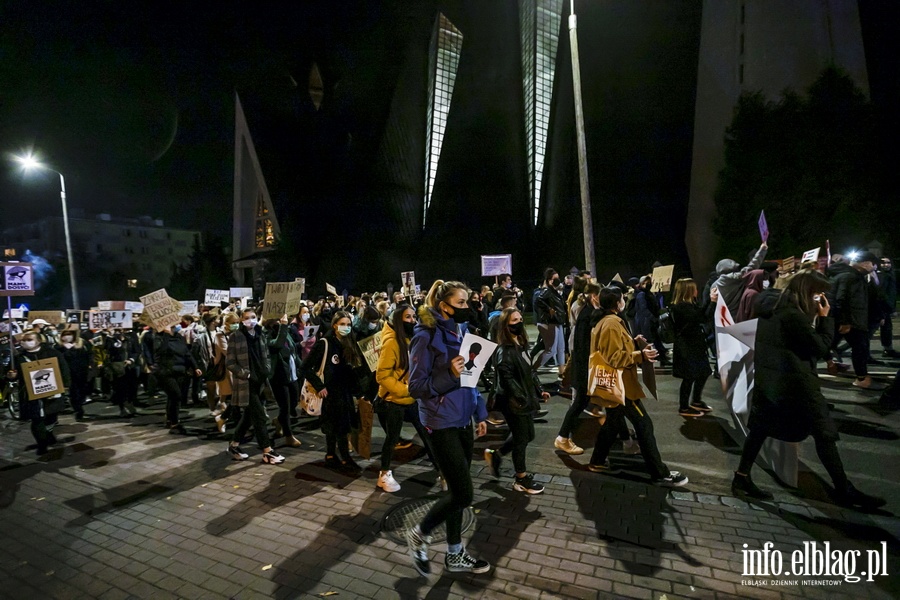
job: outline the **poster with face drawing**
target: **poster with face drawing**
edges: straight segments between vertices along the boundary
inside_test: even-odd
[[[460,349],[460,354],[465,360],[464,370],[461,374],[461,387],[475,388],[483,370],[493,354],[497,346],[494,342],[473,334],[467,331],[462,341]]]

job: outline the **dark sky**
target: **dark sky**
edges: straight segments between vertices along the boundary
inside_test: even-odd
[[[344,175],[352,180],[344,199],[367,187],[408,47],[427,40],[430,15],[441,8],[467,35],[460,67],[460,88],[454,98],[439,181],[445,189],[435,191],[438,214],[472,213],[494,226],[505,218],[491,213],[491,185],[505,198],[527,194],[521,117],[515,0],[484,0],[241,2],[108,2],[7,0],[0,5],[0,138],[4,154],[33,148],[66,175],[71,209],[135,216],[145,214],[230,237],[232,207],[233,93],[236,88],[264,110],[247,116],[252,124],[277,124],[283,113],[287,129],[297,125],[296,112],[283,108],[309,102],[302,92],[312,60],[320,64],[326,84],[330,133],[345,136],[352,147]],[[594,202],[604,207],[595,222],[598,255],[619,254],[622,242],[643,237],[638,261],[686,259],[682,241],[688,192],[701,1],[628,0],[592,2],[579,1],[579,32]],[[545,221],[557,234],[540,240],[542,253],[567,266],[580,262],[581,252],[568,39],[563,26],[547,169],[554,173],[546,193],[549,209]],[[59,212],[57,183],[49,176],[24,178],[9,162],[0,163],[0,211],[3,227]],[[302,149],[283,136],[264,140],[261,154],[280,157],[280,165],[263,165],[270,188],[279,187],[280,173]],[[883,30],[888,3],[863,1],[864,31]],[[886,106],[897,97],[896,85],[884,84],[892,70],[890,60],[878,62],[882,75],[869,78]],[[866,52],[884,54],[884,44],[869,38]],[[350,201],[345,210],[360,209]]]

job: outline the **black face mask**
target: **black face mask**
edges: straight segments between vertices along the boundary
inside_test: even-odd
[[[413,336],[414,332],[415,323],[411,323],[404,321],[403,324],[403,329],[404,333],[407,338],[411,338]]]
[[[517,336],[521,335],[524,331],[524,325],[523,321],[518,323],[508,325],[509,330],[512,334]]]
[[[559,279],[552,279],[550,283],[551,287],[556,288],[559,286]]]
[[[454,312],[450,317],[455,323],[460,324],[468,322],[472,317],[472,311],[469,307],[463,308],[452,307]]]

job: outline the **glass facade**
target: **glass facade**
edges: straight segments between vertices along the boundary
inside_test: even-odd
[[[453,91],[456,78],[463,39],[463,34],[440,12],[437,17],[429,49],[427,120],[426,131],[426,173],[424,207],[422,225],[424,229],[431,201],[433,189]]]
[[[547,143],[551,104],[561,21],[562,0],[519,0],[522,62],[526,125],[526,135],[532,220],[537,225],[541,204],[541,188]]]
[[[255,244],[257,248],[261,249],[273,247],[275,243],[274,225],[269,215],[269,210],[264,198],[263,193],[260,191],[257,198]]]

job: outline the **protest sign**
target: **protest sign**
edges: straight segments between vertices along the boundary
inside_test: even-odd
[[[53,325],[56,325],[65,322],[65,313],[61,309],[56,311],[29,311],[28,319],[33,322],[34,320],[41,319]]]
[[[199,301],[182,301],[181,304],[182,306],[179,312],[179,315],[194,315],[199,314]]]
[[[616,273],[616,274],[611,281],[613,282],[624,283],[619,273]]]
[[[305,285],[305,278],[301,278],[299,277],[294,279],[294,281],[301,284],[301,298],[302,300],[302,296],[306,294]]]
[[[335,287],[333,285],[326,283],[326,289],[327,293],[333,295],[337,296],[337,291]]]
[[[156,329],[161,330],[172,326],[180,322],[181,316],[179,313],[182,307],[181,303],[169,297],[165,289],[161,289],[141,297],[141,301],[145,306],[142,318],[150,321]]]
[[[20,262],[2,262],[0,265],[0,272],[2,272],[2,277],[0,277],[0,296],[29,296],[34,295],[33,266],[32,263]]]
[[[139,313],[144,310],[144,306],[141,302],[127,301],[125,303],[124,310],[130,311],[133,313]]]
[[[761,211],[758,223],[760,232],[761,238],[763,242],[767,242],[769,235],[769,230],[765,216],[764,211],[765,210]]]
[[[20,366],[23,372],[28,400],[36,400],[62,394],[65,390],[59,363],[56,357],[34,361],[23,362]]]
[[[248,287],[234,287],[229,289],[229,294],[230,298],[240,299],[253,296],[253,292],[252,288]]]
[[[91,311],[88,316],[89,329],[93,331],[98,331],[113,328],[131,329],[133,324],[131,311]]]
[[[112,301],[98,301],[96,309],[98,310],[105,311],[113,310]]]
[[[10,310],[4,310],[3,314],[3,318],[6,319],[12,318],[15,319],[25,319],[24,313],[24,309],[13,308],[10,316]]]
[[[503,255],[481,255],[481,266],[482,276],[486,277],[491,276],[496,276],[512,273],[511,260],[511,254]]]
[[[674,265],[655,267],[652,273],[652,286],[651,290],[654,292],[668,292],[671,288],[671,284],[674,272]]]
[[[301,282],[289,282],[267,283],[265,288],[264,303],[261,316],[263,320],[273,318],[277,319],[286,314],[290,317],[296,315],[299,311],[303,286]]]
[[[818,261],[818,257],[821,247],[819,247],[814,249],[806,251],[802,256],[801,260],[801,264],[807,262],[814,261],[812,262]]]
[[[358,345],[363,355],[370,370],[374,373],[376,370],[381,351],[382,330],[375,334],[359,341]]]
[[[485,366],[488,362],[496,349],[497,344],[467,331],[462,341],[460,348],[460,354],[466,361],[460,377],[460,387],[474,388],[476,387],[481,374]]]
[[[305,342],[311,338],[315,338],[316,335],[319,329],[319,326],[307,326],[299,331],[302,341]]]
[[[415,275],[415,271],[411,271],[407,272],[401,272],[401,290],[404,294],[408,296],[413,294],[416,286]]]
[[[781,260],[781,276],[785,277],[793,273],[795,265],[795,256],[791,256],[787,258]]]
[[[230,290],[206,289],[204,297],[204,304],[207,306],[214,306],[219,307],[221,302],[228,303],[230,300]]]

